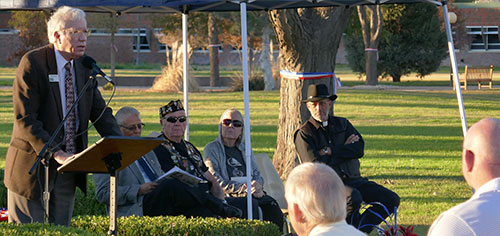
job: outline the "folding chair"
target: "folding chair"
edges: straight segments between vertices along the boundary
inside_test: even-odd
[[[267,154],[262,153],[256,155],[256,160],[260,173],[264,180],[264,185],[263,187],[267,194],[275,199],[278,203],[283,213],[285,222],[283,232],[286,233],[292,233],[292,228],[288,219],[287,203],[284,196],[284,186],[282,181],[279,175]]]

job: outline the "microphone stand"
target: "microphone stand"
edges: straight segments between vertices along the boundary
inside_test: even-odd
[[[53,151],[50,147],[54,141],[57,135],[60,131],[64,125],[69,115],[75,108],[82,96],[90,85],[90,81],[96,81],[96,74],[92,72],[92,79],[88,79],[81,91],[78,95],[75,101],[72,105],[69,110],[66,114],[63,119],[58,125],[56,129],[44,146],[38,155],[35,162],[29,171],[29,175],[32,175],[34,169],[38,167],[41,161],[43,160],[43,164],[45,172],[45,180],[43,194],[42,194],[44,213],[45,211],[44,218],[44,223],[48,225],[49,213],[49,202],[50,198],[49,185],[49,162],[51,158],[52,160],[53,155]],[[75,82],[76,85],[76,79]]]

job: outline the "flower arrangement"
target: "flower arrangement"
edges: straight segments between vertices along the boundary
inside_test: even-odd
[[[406,236],[418,236],[418,235],[413,233],[413,231],[414,227],[410,225],[410,226],[407,227],[399,226],[399,229],[398,229],[392,226],[388,228],[390,229],[385,230],[383,236],[399,236],[397,235]],[[398,234],[399,233],[401,234]]]
[[[392,216],[391,215],[386,207],[382,203],[378,202],[373,202],[368,204],[363,205],[359,210],[361,212],[368,211],[383,220],[383,221],[387,227],[387,230],[384,230],[380,225],[366,224],[362,224],[365,216],[362,217],[357,227],[359,229],[366,227],[375,227],[378,231],[380,236],[419,236],[413,232],[414,227],[410,225],[406,227],[400,226],[398,228],[397,221],[397,207],[395,207],[394,212]],[[389,216],[389,220],[387,220],[379,214],[368,208],[374,205],[378,205],[382,207]],[[353,222],[354,213],[350,221]]]

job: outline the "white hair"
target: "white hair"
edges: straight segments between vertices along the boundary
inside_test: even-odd
[[[346,196],[345,187],[340,178],[332,168],[324,164],[318,163],[306,163],[298,166],[292,170],[285,183],[285,196],[289,204],[297,204],[305,219],[308,223],[313,225],[330,223],[344,220],[346,216]]]
[[[240,111],[235,108],[231,108],[226,110],[222,113],[222,114],[219,121],[219,133],[222,134],[222,125],[224,118],[226,115],[231,113],[238,114],[242,119],[241,121],[243,125],[242,128],[243,126],[244,128],[244,121],[243,116]],[[243,138],[243,128],[241,130],[241,132],[235,143],[238,145],[242,142]],[[223,139],[222,135],[221,136]]]
[[[126,118],[133,114],[138,115],[136,116],[140,117],[140,112],[136,109],[132,107],[123,107],[117,111],[115,115],[115,119],[116,119],[118,125],[123,125]]]
[[[83,10],[66,6],[64,6],[57,9],[50,18],[47,24],[47,30],[48,38],[50,43],[55,43],[56,39],[54,36],[55,32],[65,29],[66,23],[70,21],[81,20],[85,20],[85,13]]]

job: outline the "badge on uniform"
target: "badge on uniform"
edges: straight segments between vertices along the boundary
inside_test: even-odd
[[[59,82],[59,78],[58,74],[49,74],[49,82]]]

